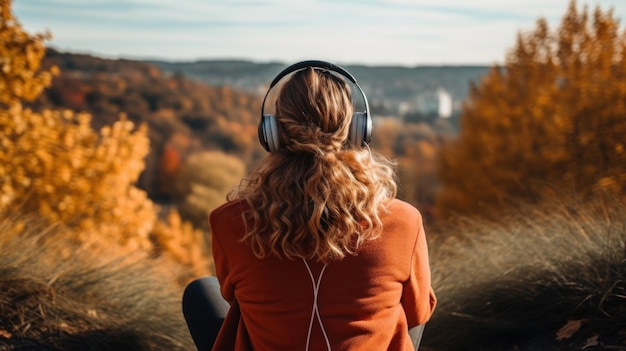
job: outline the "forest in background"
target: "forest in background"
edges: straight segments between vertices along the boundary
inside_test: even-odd
[[[55,350],[89,349],[94,350],[188,350],[192,347],[179,310],[181,287],[193,277],[211,272],[203,218],[233,184],[261,154],[256,141],[256,107],[240,107],[257,100],[225,87],[210,87],[135,61],[112,75],[97,72],[113,62],[90,57],[91,73],[72,72],[77,78],[64,81],[77,89],[68,94],[81,109],[54,105],[53,85],[73,66],[54,66],[54,55],[67,55],[46,50],[44,43],[50,35],[25,33],[11,14],[9,1],[1,7],[0,142],[0,261],[0,345]],[[610,11],[579,9],[572,0],[559,27],[551,30],[541,18],[534,32],[520,34],[503,67],[494,67],[472,88],[464,104],[459,134],[436,133],[430,125],[387,119],[378,120],[379,150],[399,158],[402,195],[418,194],[435,206],[415,204],[436,219],[429,228],[433,282],[440,303],[426,329],[422,345],[433,350],[543,350],[624,348],[626,331],[626,213],[624,209],[626,155],[623,136],[626,130],[626,35]],[[188,99],[160,102],[170,93],[177,97],[177,86],[189,86],[189,96],[204,88],[216,101]],[[407,191],[427,178],[436,184],[422,191]],[[126,75],[143,87],[154,86],[153,94],[144,96]],[[135,115],[134,106],[145,106],[155,114]],[[163,143],[159,154],[153,154],[152,139]],[[241,114],[228,115],[238,100]],[[197,228],[183,220],[197,215]],[[211,110],[206,107],[222,109],[220,114],[197,112]],[[175,111],[184,111],[193,128]],[[97,120],[94,114],[102,112],[107,119]],[[169,82],[170,90],[160,87],[161,82]],[[214,133],[208,140],[202,136],[206,131]],[[98,110],[87,110],[95,100]],[[124,100],[130,112],[119,108]]]
[[[146,164],[137,184],[157,203],[178,208],[185,219],[193,222],[196,227],[206,229],[206,213],[219,202],[223,201],[224,187],[233,186],[265,153],[258,143],[257,130],[262,95],[228,86],[212,86],[179,72],[163,71],[154,64],[139,61],[103,59],[89,55],[63,53],[48,49],[42,63],[44,67],[59,67],[59,74],[42,94],[27,106],[34,109],[64,109],[86,112],[92,116],[91,125],[95,130],[112,123],[123,113],[132,123],[147,124],[150,148],[145,160]],[[427,120],[402,121],[398,118],[374,115],[376,124],[372,149],[398,160],[401,180],[400,197],[422,209],[429,222],[434,220],[434,196],[437,186],[435,154],[442,143],[456,134],[454,121],[433,117]],[[231,166],[229,173],[225,174],[213,168],[223,162]],[[213,156],[220,154],[221,160],[212,161]]]
[[[489,66],[447,65],[434,65],[409,67],[388,65],[382,66],[348,64],[338,63],[352,74],[366,93],[372,114],[376,116],[397,116],[403,119],[406,112],[398,111],[398,106],[402,104],[412,105],[415,110],[425,106],[417,106],[423,97],[434,94],[439,88],[451,94],[453,115],[457,116],[462,102],[468,95],[471,83],[477,83],[489,70]],[[181,72],[189,78],[205,82],[213,86],[229,86],[243,91],[260,94],[265,93],[267,84],[285,67],[292,63],[278,62],[257,62],[241,60],[203,60],[194,62],[178,61],[148,61],[166,72]],[[423,114],[429,112],[421,110]],[[436,104],[435,100],[429,102]]]

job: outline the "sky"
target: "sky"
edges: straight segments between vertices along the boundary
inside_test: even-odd
[[[54,38],[47,44],[61,51],[90,54],[106,58],[155,59],[174,61],[191,61],[209,59],[241,59],[263,62],[275,61],[289,63],[307,59],[319,59],[344,64],[418,66],[423,65],[490,65],[504,62],[506,54],[515,44],[517,34],[531,32],[539,18],[545,18],[553,31],[557,28],[571,0],[13,0],[13,13],[30,34],[49,30]],[[598,6],[605,11],[613,8],[615,17],[626,25],[626,0],[576,0],[577,6],[580,10],[585,5],[592,9]]]

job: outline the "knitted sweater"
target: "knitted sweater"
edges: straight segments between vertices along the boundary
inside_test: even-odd
[[[212,248],[216,271],[223,297],[232,304],[213,350],[369,350],[413,350],[407,329],[428,322],[436,305],[436,298],[431,286],[431,279],[426,238],[420,213],[410,204],[394,199],[389,207],[390,213],[382,216],[383,230],[381,238],[363,243],[356,254],[326,265],[315,261],[291,260],[272,257],[260,259],[254,256],[249,247],[241,240],[246,230],[241,213],[249,208],[245,201],[231,201],[211,212]]]

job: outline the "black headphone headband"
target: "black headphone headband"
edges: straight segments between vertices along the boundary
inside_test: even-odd
[[[267,99],[272,89],[282,78],[291,73],[308,68],[321,69],[337,73],[342,76],[353,84],[359,92],[364,102],[365,108],[365,112],[355,112],[350,123],[350,131],[348,137],[348,142],[353,145],[358,146],[369,144],[371,138],[372,124],[367,97],[353,76],[344,69],[332,63],[318,60],[308,60],[293,64],[282,70],[272,81],[264,97],[261,108],[261,118],[258,129],[259,141],[266,151],[277,151],[280,147],[280,143],[278,135],[278,124],[275,117],[270,114],[266,115],[264,108]]]
[[[332,63],[324,61],[316,60],[309,60],[296,63],[286,68],[278,74],[270,84],[270,89],[275,85],[285,76],[293,72],[310,67],[316,68],[320,68],[335,72],[340,74],[350,80],[352,83],[357,84],[356,79],[348,72],[342,68]]]
[[[308,67],[324,69],[338,73],[354,84],[361,95],[365,105],[365,113],[370,117],[369,105],[365,94],[357,82],[353,75],[341,67],[330,62],[318,60],[309,60],[303,61],[291,65],[282,70],[273,80],[270,85],[262,102],[261,115],[262,117],[264,114],[264,106],[270,91],[282,78],[291,73],[304,69]]]

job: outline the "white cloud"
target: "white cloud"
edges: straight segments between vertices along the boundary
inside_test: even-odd
[[[532,31],[539,16],[547,18],[551,27],[557,26],[568,6],[570,0],[345,0],[341,1],[331,0],[110,0],[14,0],[14,10],[27,29],[37,31],[48,27],[54,35],[53,45],[67,51],[90,51],[110,56],[155,57],[178,59],[190,59],[217,57],[236,57],[260,60],[277,60],[288,61],[313,57],[350,63],[385,64],[490,63],[503,60],[506,53],[514,44],[517,31]],[[626,4],[621,0],[592,0],[586,3],[591,7],[600,4],[604,10],[615,6],[617,17],[626,15]],[[584,2],[577,0],[581,8]]]

